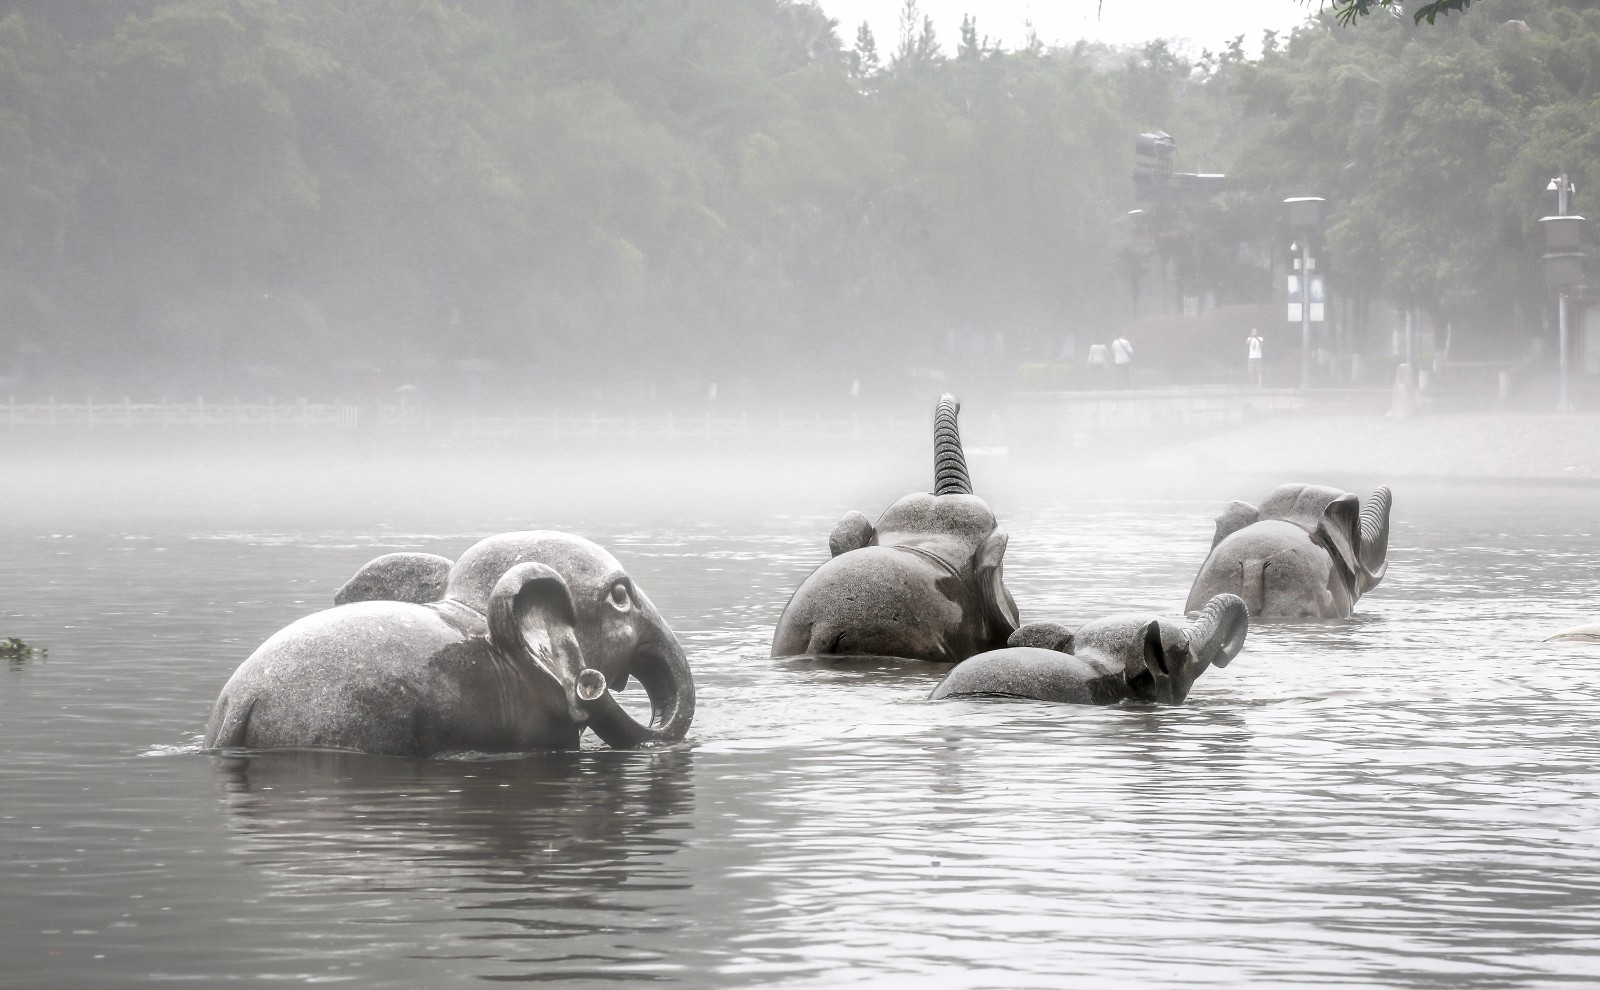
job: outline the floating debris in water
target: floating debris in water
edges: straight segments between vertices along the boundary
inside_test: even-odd
[[[19,666],[24,661],[35,658],[41,658],[47,654],[46,648],[33,646],[15,637],[0,639],[0,657],[9,661],[13,667]]]

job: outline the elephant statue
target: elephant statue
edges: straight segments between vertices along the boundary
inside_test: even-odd
[[[1003,581],[1002,565],[1008,537],[985,502],[973,493],[958,429],[959,403],[947,393],[936,408],[934,491],[907,495],[888,507],[875,524],[853,509],[834,528],[829,538],[830,558],[805,579],[791,597],[777,623],[771,653],[774,658],[804,655],[869,655],[953,663],[1003,644],[1019,623],[1017,608]]]
[[[1217,594],[1227,592],[1242,597],[1253,620],[1349,618],[1358,599],[1381,581],[1386,570],[1391,492],[1381,486],[1361,505],[1355,495],[1324,486],[1288,484],[1274,490],[1259,508],[1235,500],[1218,518],[1211,551],[1199,570],[1187,600],[1186,611],[1193,611]]]
[[[214,707],[205,732],[206,749],[322,748],[418,757],[467,752],[493,753],[576,748],[586,725],[613,748],[643,748],[682,740],[694,715],[695,689],[686,655],[654,606],[607,551],[585,539],[553,531],[504,533],[481,540],[454,562],[431,554],[389,554],[370,563],[336,593],[336,607],[299,619],[269,638],[231,675]],[[644,687],[653,711],[649,726],[638,723],[614,698],[632,676]]]
[[[1024,624],[1010,637],[1007,647],[975,655],[953,668],[929,696],[929,700],[977,697],[1008,697],[1077,704],[1105,705],[1127,700],[1174,705],[1184,702],[1194,681],[1211,666],[1226,667],[1242,648],[1250,619],[1244,604],[1237,596],[1222,593],[1209,601],[1192,622],[1136,612],[1118,614],[1083,624],[1075,633],[1054,621]]]

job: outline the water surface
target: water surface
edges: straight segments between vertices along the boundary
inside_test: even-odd
[[[1538,642],[1553,629],[1600,617],[1600,524],[1589,489],[1399,488],[1388,577],[1346,624],[1256,627],[1237,661],[1200,679],[1185,707],[1080,708],[1021,702],[923,702],[944,668],[833,666],[768,660],[771,629],[789,592],[825,555],[827,529],[846,507],[876,513],[920,479],[886,480],[892,469],[804,485],[783,472],[662,506],[641,474],[605,499],[584,496],[612,468],[589,464],[558,494],[492,498],[446,475],[398,492],[391,479],[333,473],[305,480],[298,498],[243,500],[226,485],[163,494],[159,477],[126,482],[114,511],[46,476],[23,511],[0,523],[0,632],[49,645],[49,655],[0,669],[0,984],[18,986],[207,985],[229,979],[428,987],[469,980],[585,985],[1054,987],[1255,986],[1485,987],[1591,985],[1600,971],[1600,689],[1600,648]],[[225,677],[270,632],[317,607],[366,559],[402,547],[456,555],[483,534],[532,526],[571,530],[609,546],[651,596],[689,648],[700,690],[690,741],[671,752],[544,754],[477,762],[396,760],[327,753],[225,758],[197,753],[198,734]],[[1006,576],[1026,618],[1080,619],[1128,608],[1177,609],[1209,544],[1212,519],[1230,497],[1260,500],[1270,482],[1217,479],[1179,489],[1154,478],[1098,488],[978,461],[973,472],[1012,535]]]

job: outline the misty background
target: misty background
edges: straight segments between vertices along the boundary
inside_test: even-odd
[[[1267,332],[1270,383],[1296,384],[1298,329],[1283,322],[1284,197],[1319,194],[1330,201],[1318,266],[1330,279],[1330,318],[1316,342],[1333,354],[1366,354],[1367,383],[1392,382],[1396,312],[1409,307],[1451,359],[1512,362],[1553,353],[1552,300],[1541,275],[1538,218],[1555,212],[1549,176],[1568,169],[1584,203],[1600,162],[1600,10],[1585,0],[1488,0],[1430,26],[1380,12],[1347,29],[1313,14],[1289,37],[1270,31],[1211,51],[1162,40],[1136,46],[990,42],[981,16],[948,35],[908,2],[897,38],[833,20],[814,3],[756,0],[663,3],[250,0],[0,1],[0,393],[24,401],[102,397],[330,398],[519,404],[916,395],[919,411],[930,388],[1081,388],[1086,348],[1123,330],[1139,345],[1138,385],[1242,382],[1243,338],[1258,323]],[[1154,129],[1173,135],[1180,170],[1227,174],[1221,193],[1148,205],[1133,199],[1134,137]]]

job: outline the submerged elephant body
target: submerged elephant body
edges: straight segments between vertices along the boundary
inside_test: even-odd
[[[1018,629],[1005,648],[981,653],[957,665],[930,694],[930,700],[983,697],[1006,697],[1076,704],[1104,705],[1126,700],[1171,704],[1182,703],[1196,679],[1211,666],[1226,667],[1242,648],[1249,622],[1244,603],[1234,595],[1220,595],[1209,602],[1193,622],[1139,613],[1123,613],[1086,623],[1074,632],[1054,622],[1031,623]]]
[[[1235,501],[1218,517],[1212,548],[1195,579],[1185,608],[1192,611],[1216,594],[1229,593],[1242,597],[1253,620],[1349,618],[1358,599],[1380,582],[1385,574],[1391,497],[1388,488],[1375,489],[1363,507],[1355,495],[1322,486],[1291,484],[1277,488],[1259,508]]]
[[[775,630],[771,655],[872,655],[952,663],[1003,643],[1018,624],[1016,606],[1003,582],[1003,559],[1008,537],[985,502],[972,493],[955,421],[960,407],[949,395],[941,399],[935,419],[935,492],[909,494],[890,506],[875,524],[859,512],[849,512],[829,535],[831,558],[805,579],[786,605]]]
[[[390,755],[424,756],[463,752],[507,752],[576,747],[586,725],[614,747],[635,747],[681,740],[694,716],[694,686],[685,655],[655,609],[609,554],[594,544],[561,533],[505,533],[474,545],[449,570],[442,599],[426,603],[398,599],[428,593],[440,558],[422,554],[389,555],[372,562],[339,591],[337,607],[298,620],[270,638],[239,667],[224,687],[206,729],[206,748],[335,748]],[[640,725],[612,697],[631,677],[640,681],[652,701],[652,726]]]
[[[1574,627],[1557,632],[1546,638],[1546,641],[1566,641],[1590,643],[1600,643],[1600,623],[1596,623]]]

